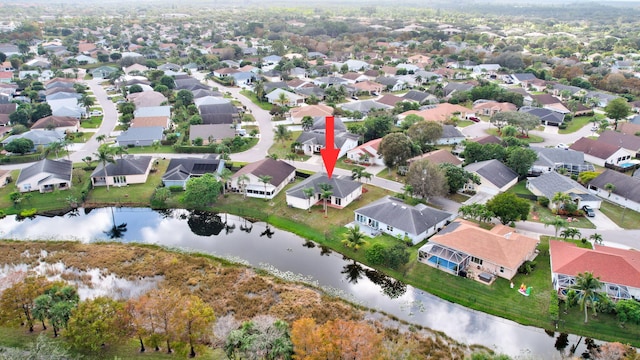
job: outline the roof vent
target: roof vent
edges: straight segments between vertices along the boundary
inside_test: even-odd
[[[510,239],[510,237],[512,233],[513,232],[510,232],[506,234],[503,236],[507,239]]]
[[[401,209],[403,209],[403,210],[407,208],[404,206],[402,206]]]
[[[392,202],[392,204],[391,202],[392,206],[397,206],[397,204]]]

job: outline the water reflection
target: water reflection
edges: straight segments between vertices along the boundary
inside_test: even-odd
[[[326,247],[317,245],[285,231],[276,231],[267,224],[259,222],[253,223],[237,216],[182,210],[153,211],[149,209],[128,208],[80,209],[77,217],[60,216],[49,218],[39,216],[19,222],[12,215],[0,220],[0,236],[4,238],[27,239],[75,239],[86,242],[104,239],[110,229],[116,224],[127,224],[127,230],[118,241],[133,241],[195,250],[215,254],[219,256],[241,258],[255,267],[267,263],[281,271],[301,274],[325,287],[336,289],[368,307],[386,312],[406,321],[444,332],[458,341],[482,345],[513,356],[521,355],[549,359],[560,359],[560,353],[556,350],[562,343],[546,334],[543,330],[519,325],[509,321],[462,307],[448,302],[386,276],[382,273],[347,259]],[[577,343],[577,337],[570,335],[566,338],[569,343]],[[575,350],[579,355],[583,350],[584,344]]]
[[[127,230],[127,223],[122,222],[124,223],[117,224],[115,219],[114,212],[113,208],[109,208],[111,209],[112,221],[112,226],[109,230],[105,231],[103,233],[109,237],[109,239],[119,239],[123,237]]]

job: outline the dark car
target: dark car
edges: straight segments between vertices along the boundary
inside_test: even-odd
[[[480,122],[480,119],[476,117],[469,117],[468,119],[474,122]]]
[[[582,208],[582,209],[588,217],[593,217],[595,216],[595,212],[594,211],[590,206],[586,205],[585,204]]]

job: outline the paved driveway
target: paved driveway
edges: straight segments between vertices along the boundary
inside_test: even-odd
[[[586,218],[595,225],[597,229],[602,230],[621,230],[623,229],[610,219],[598,209],[593,209],[595,213],[595,217],[588,217]]]

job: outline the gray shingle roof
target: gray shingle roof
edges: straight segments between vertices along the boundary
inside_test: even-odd
[[[241,175],[246,174],[252,174],[258,177],[261,176],[271,176],[269,183],[277,187],[294,172],[295,172],[296,168],[286,162],[269,158],[265,158],[256,162],[248,164],[233,175],[233,179]]]
[[[287,195],[303,199],[307,199],[302,190],[309,187],[314,188],[314,193],[319,193],[321,189],[318,184],[326,183],[332,186],[333,197],[343,198],[349,194],[353,193],[358,188],[363,185],[359,182],[353,181],[350,177],[333,175],[331,179],[328,178],[326,173],[316,173],[288,190],[286,193]]]
[[[314,131],[304,132],[295,140],[301,144],[317,144],[325,146],[326,142],[325,135],[324,131],[316,130]],[[345,132],[336,132],[334,139],[335,148],[340,149],[348,139],[358,139],[358,135],[352,134]]]
[[[411,90],[403,96],[404,99],[411,100],[421,103],[426,100],[429,96],[430,94],[427,93],[414,90]]]
[[[564,120],[564,114],[549,109],[543,108],[539,108],[524,106],[519,109],[520,112],[525,112],[533,115],[541,119],[541,121],[556,124],[561,124]]]
[[[447,138],[463,138],[465,137],[455,126],[451,125],[444,125],[442,134],[440,138],[442,139]]]
[[[578,151],[552,148],[529,147],[538,154],[538,158],[533,165],[554,167],[557,164],[563,164],[582,165],[585,163],[584,158],[584,153]]]
[[[143,107],[138,109],[134,111],[134,117],[146,117],[165,116],[169,117],[171,114],[171,106],[151,106],[147,107]]]
[[[600,134],[597,141],[607,143],[615,146],[619,146],[625,149],[636,151],[640,151],[640,137],[633,135],[629,135],[620,133],[613,131],[608,130]]]
[[[640,203],[640,178],[630,176],[608,169],[601,174],[588,184],[604,190],[606,184],[609,183],[613,184],[616,188],[611,192],[636,202]]]
[[[224,165],[224,160],[209,158],[204,159],[200,158],[183,158],[179,159],[171,159],[166,171],[162,178],[164,180],[185,180],[191,175],[202,175],[208,173],[215,174],[220,173]]]
[[[454,214],[439,210],[420,204],[421,206],[412,206],[405,204],[402,200],[389,196],[385,197],[358,209],[355,212],[393,227],[411,234],[420,234],[446,219],[451,217]]]
[[[17,180],[17,184],[40,173],[46,173],[54,177],[64,180],[71,181],[72,171],[72,162],[66,159],[54,160],[44,159],[37,162],[32,165],[21,170],[20,174]]]
[[[496,186],[496,187],[501,188],[513,180],[518,178],[518,174],[498,160],[493,159],[470,164],[465,167],[465,170],[476,173],[483,177]]]
[[[122,132],[117,138],[117,142],[137,141],[154,140],[161,140],[163,136],[163,128],[159,126],[153,126],[149,127],[132,127],[127,130]]]
[[[529,183],[543,193],[548,199],[552,199],[557,192],[563,192],[563,193],[578,189],[582,192],[587,193],[587,189],[575,181],[566,176],[561,175],[554,171],[543,174],[538,177],[529,179]]]
[[[107,163],[107,176],[113,176],[139,175],[147,173],[145,172],[152,160],[152,156],[126,156],[124,157],[115,159],[115,163]],[[102,176],[104,175],[103,164],[100,162],[91,175],[91,177]]]

